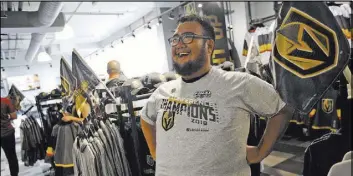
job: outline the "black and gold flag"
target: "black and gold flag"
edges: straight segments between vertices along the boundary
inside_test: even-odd
[[[61,58],[60,65],[60,71],[61,85],[63,89],[63,93],[64,93],[62,100],[63,100],[63,109],[64,111],[68,109],[65,109],[72,103],[72,99],[75,91],[77,87],[76,79],[73,74],[71,69],[67,62],[66,62],[64,58]]]
[[[184,15],[187,15],[196,14],[203,17],[208,19],[213,27],[214,27],[215,35],[215,46],[213,54],[211,60],[211,64],[213,65],[217,65],[221,64],[226,61],[232,61],[230,55],[228,44],[226,26],[225,12],[224,9],[223,2],[202,2],[202,7],[200,8],[201,7],[196,8],[196,3],[194,2],[190,2],[184,6]]]
[[[92,101],[89,95],[94,88],[101,82],[94,72],[82,58],[75,49],[72,53],[72,70],[73,74],[77,80],[77,88],[75,92],[75,104],[76,110],[80,116],[81,113],[83,108],[84,108],[84,104],[88,103],[92,109]]]
[[[8,94],[10,98],[10,99],[17,100],[19,102],[21,102],[25,97],[22,93],[22,92],[18,90],[18,88],[14,85],[12,84],[11,88],[10,89]]]
[[[60,71],[61,85],[63,88],[64,96],[66,96],[71,97],[76,89],[77,86],[76,79],[73,74],[71,69],[69,65],[65,60],[64,58],[61,58],[60,65]]]
[[[275,39],[273,47],[272,62],[273,70],[274,86],[284,101],[293,106],[298,110],[303,112],[308,113],[342,72],[349,62],[349,56],[350,52],[348,43],[341,29],[333,15],[324,2],[283,2],[280,14],[280,18],[277,19],[277,25],[275,33]]]
[[[12,85],[9,91],[8,96],[13,105],[17,108],[15,109],[21,109],[20,104],[21,102],[25,97],[18,89],[15,85]]]

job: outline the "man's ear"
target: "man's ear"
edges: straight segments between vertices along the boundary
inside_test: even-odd
[[[207,52],[208,54],[212,54],[213,51],[215,46],[215,42],[212,40],[208,40],[206,44],[207,44]]]

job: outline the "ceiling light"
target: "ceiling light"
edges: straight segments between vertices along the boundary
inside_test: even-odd
[[[134,33],[135,32],[132,32],[132,36],[135,38],[136,37]]]
[[[50,62],[50,66],[52,69],[52,64]]]
[[[30,68],[27,64],[27,68],[29,71]]]
[[[121,38],[121,42],[123,45],[124,42]]]
[[[40,47],[39,53],[37,57],[38,62],[47,62],[52,60],[52,59],[49,54],[45,51],[44,47]]]
[[[56,32],[55,35],[55,39],[61,40],[65,40],[70,39],[74,36],[74,32],[71,26],[67,24],[66,24],[63,30],[59,32]]]
[[[203,5],[200,3],[199,5],[198,3],[198,8],[202,8]]]

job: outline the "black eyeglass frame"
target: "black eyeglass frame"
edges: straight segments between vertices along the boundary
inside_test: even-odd
[[[177,45],[181,40],[183,44],[188,44],[192,43],[195,38],[200,39],[211,39],[211,37],[202,35],[190,34],[185,34],[187,35],[175,36],[174,36],[168,39],[169,44],[173,47]],[[190,42],[184,42],[184,41],[187,37],[191,37],[191,38]],[[177,41],[173,46],[172,42],[173,39],[177,39]]]

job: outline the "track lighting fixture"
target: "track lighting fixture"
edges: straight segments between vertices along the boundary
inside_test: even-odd
[[[134,38],[136,37],[134,33],[134,32],[133,30],[132,35]]]
[[[173,13],[175,11],[173,10],[172,10],[168,17],[170,20],[174,20],[175,17]]]
[[[51,63],[49,64],[52,69],[52,64]]]
[[[30,68],[27,64],[27,68],[29,71]]]
[[[123,45],[124,42],[121,38],[121,42]]]
[[[162,23],[162,18],[160,16],[158,19],[158,24],[157,22],[158,25]]]
[[[147,28],[150,29],[151,29],[150,22],[147,24]]]

